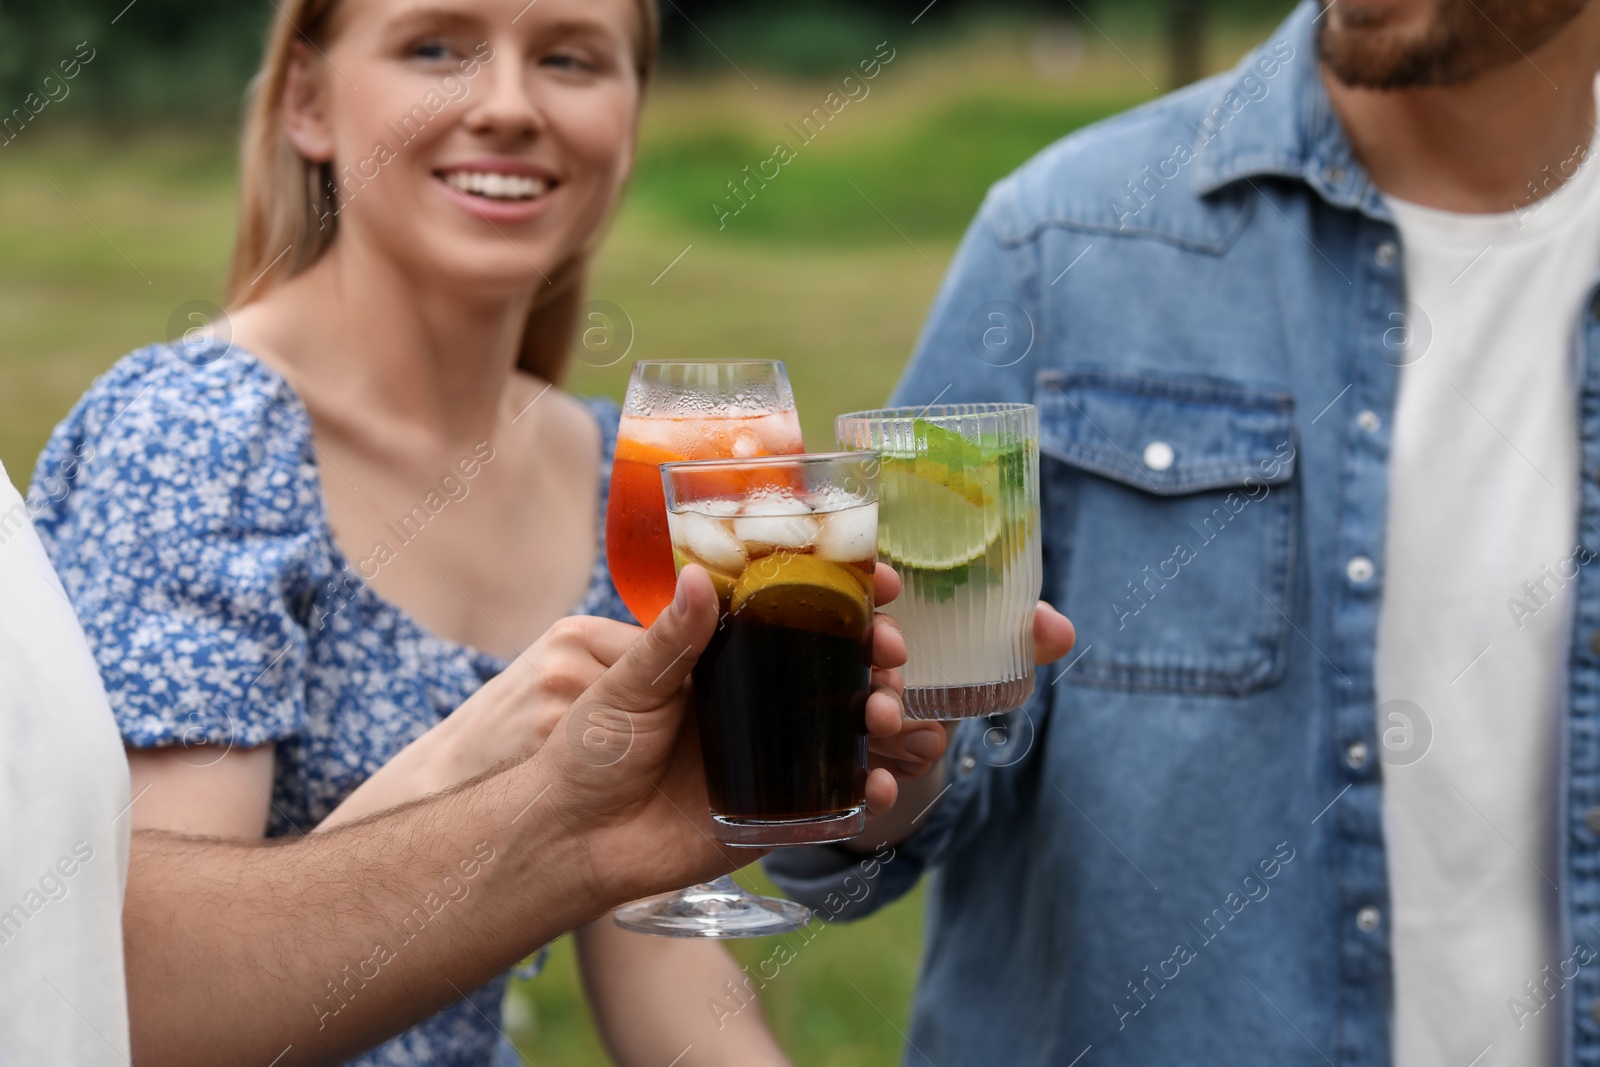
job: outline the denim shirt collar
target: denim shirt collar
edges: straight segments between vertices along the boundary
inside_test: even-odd
[[[1198,152],[1190,172],[1195,194],[1204,198],[1234,183],[1266,175],[1302,180],[1333,206],[1358,211],[1381,221],[1393,219],[1380,193],[1356,157],[1323,85],[1317,54],[1317,29],[1322,14],[1318,0],[1305,0],[1268,40],[1245,57],[1230,73],[1206,83],[1211,89],[1204,114],[1229,114],[1228,98],[1245,100],[1214,139]],[[1286,43],[1293,49],[1292,58],[1284,62],[1281,76],[1269,83],[1266,94],[1252,101],[1240,88],[1256,70],[1256,63]]]

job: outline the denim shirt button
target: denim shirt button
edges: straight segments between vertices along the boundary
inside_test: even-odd
[[[1162,472],[1171,468],[1175,459],[1175,453],[1173,447],[1165,441],[1155,441],[1148,444],[1143,453],[1143,461],[1150,470],[1157,472]]]
[[[1358,770],[1364,767],[1368,761],[1370,754],[1369,748],[1365,742],[1359,740],[1352,743],[1346,750],[1346,762],[1350,768]]]
[[[1346,172],[1343,168],[1336,165],[1328,165],[1323,172],[1323,176],[1326,183],[1330,186],[1337,186],[1343,183],[1346,176]]]
[[[1600,999],[1594,999],[1590,1005],[1590,1014],[1596,1023],[1600,1023]]]
[[[1589,641],[1592,650],[1596,655],[1600,655],[1600,630],[1592,631]]]
[[[1600,836],[1600,806],[1596,806],[1588,808],[1585,814],[1585,824],[1588,830],[1593,834]]]
[[[1347,575],[1350,581],[1357,584],[1364,584],[1371,580],[1375,573],[1375,567],[1371,558],[1361,555],[1357,555],[1348,560],[1346,570]]]
[[[1366,432],[1376,432],[1381,425],[1380,417],[1374,412],[1370,410],[1362,410],[1357,417],[1357,425]]]
[[[1361,932],[1370,933],[1377,929],[1381,920],[1381,913],[1377,907],[1369,905],[1359,909],[1356,918],[1356,923]]]
[[[1378,245],[1375,252],[1375,260],[1378,266],[1383,267],[1392,266],[1398,257],[1398,246],[1391,240],[1385,240]]]
[[[970,773],[976,768],[977,762],[977,758],[971,753],[967,753],[960,758],[957,765],[960,772],[965,775]]]

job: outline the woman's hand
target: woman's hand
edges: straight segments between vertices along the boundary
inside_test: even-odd
[[[509,759],[526,758],[541,749],[573,703],[644,633],[638,626],[596,617],[573,616],[559,620],[517,659],[437,725],[410,744],[344,800],[317,829],[327,829],[465,782]]]
[[[557,622],[539,640],[439,724],[409,745],[349,796],[318,828],[325,829],[458,785],[510,759],[525,758],[542,749],[560,723],[567,742],[589,750],[591,757],[604,757],[599,747],[617,740],[581,715],[568,717],[568,709],[646,632],[639,627],[601,618],[572,615]],[[905,662],[905,646],[891,620],[880,615],[874,633],[873,691],[866,704],[867,729],[871,738],[893,738],[901,729],[900,677],[897,668]],[[888,769],[870,771],[866,796],[870,811],[879,812],[892,805],[898,789]],[[894,598],[900,585],[891,568],[878,566],[876,597],[880,604]]]
[[[701,754],[687,684],[690,672],[715,632],[718,619],[717,594],[704,568],[690,564],[679,573],[675,600],[571,708],[555,742],[544,747],[529,765],[548,784],[528,805],[543,819],[556,820],[582,850],[582,876],[593,897],[607,906],[726,874],[759,855],[719,845],[713,837]]]
[[[571,616],[558,620],[541,637],[416,744],[430,744],[427,773],[429,792],[449,788],[486,771],[505,760],[530,756],[544,745],[574,702],[644,633],[642,627],[598,617]]]

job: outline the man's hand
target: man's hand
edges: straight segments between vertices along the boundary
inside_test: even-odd
[[[722,847],[712,836],[698,739],[689,710],[689,674],[716,629],[719,604],[707,573],[693,565],[682,573],[674,606],[626,649],[559,721],[537,755],[454,788],[297,842],[274,846],[146,833],[135,836],[123,919],[133,1044],[139,1062],[223,1064],[339,1064],[485,983],[531,950],[622,903],[708,879],[753,861],[760,853]],[[882,689],[871,697],[870,724],[881,733],[900,729],[892,654],[878,656]],[[869,784],[880,802],[893,796],[894,782],[880,769]],[[347,1000],[333,991],[360,974],[362,995]],[[229,1007],[250,1003],[244,1016]]]
[[[723,846],[714,839],[696,729],[689,706],[688,677],[717,627],[718,601],[707,573],[691,564],[680,574],[675,602],[577,702],[537,758],[552,784],[551,811],[562,813],[586,847],[596,898],[614,899],[620,881],[623,899],[704,881],[754,860],[760,853]],[[873,648],[873,692],[868,696],[866,714],[869,737],[890,738],[902,730],[899,667],[905,660],[904,644],[892,624],[879,617]],[[867,800],[873,811],[886,811],[894,803],[898,787],[888,769],[876,768],[867,777]],[[879,567],[876,594],[880,602],[894,598],[899,582],[888,568]]]
[[[509,760],[529,757],[543,746],[571,706],[644,632],[637,626],[597,617],[571,616],[558,621],[512,663],[444,719],[406,747],[355,790],[315,830],[323,832],[420,797],[453,788]],[[270,751],[266,779],[271,780]]]
[[[904,681],[899,669],[907,662],[907,646],[902,633],[892,617],[880,612],[875,615],[872,634],[873,690],[866,704],[866,718],[869,741],[869,771],[866,794],[869,812],[875,815],[888,811],[898,798],[898,785],[893,767],[886,764],[875,755],[876,746],[892,743],[904,730],[903,707]],[[874,601],[878,608],[896,599],[901,591],[901,579],[892,568],[881,563],[876,565],[874,576]]]
[[[950,738],[960,721],[933,721],[905,719],[902,728],[893,734],[877,736],[870,746],[874,766],[886,768],[898,779],[909,780],[921,777],[945,754]],[[1071,622],[1049,604],[1041,601],[1036,607],[1033,632],[1035,664],[1041,666],[1056,662],[1070,652],[1075,642],[1075,631]],[[901,650],[900,663],[904,662],[904,639],[895,627],[895,637]],[[894,626],[893,621],[884,617],[879,620],[880,632]],[[889,568],[879,566],[880,585],[883,573]]]

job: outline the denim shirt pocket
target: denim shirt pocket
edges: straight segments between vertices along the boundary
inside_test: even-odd
[[[1293,401],[1289,395],[1258,391],[1217,379],[1092,370],[1046,371],[1037,380],[1036,399],[1040,414],[1041,484],[1047,544],[1047,592],[1078,628],[1078,660],[1069,667],[1070,681],[1124,689],[1239,695],[1282,679],[1292,612],[1287,601],[1296,547],[1298,502],[1294,484]]]

